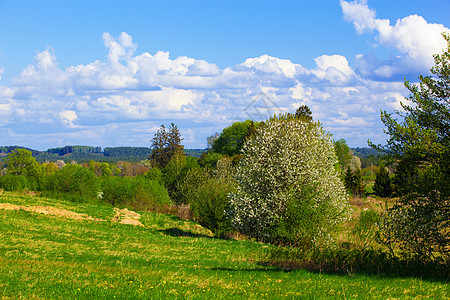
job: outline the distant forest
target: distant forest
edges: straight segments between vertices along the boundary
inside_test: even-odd
[[[152,151],[150,147],[107,147],[103,149],[99,147],[74,145],[57,148],[51,148],[45,151],[41,151],[19,146],[0,146],[0,160],[10,152],[18,148],[26,149],[32,152],[33,157],[40,163],[47,161],[53,162],[57,160],[63,160],[67,162],[76,161],[79,163],[88,162],[92,160],[100,162],[106,162],[110,163],[120,161],[138,162],[149,158]],[[361,160],[362,168],[372,165],[377,165],[378,161],[377,155],[381,154],[378,151],[368,147],[358,148],[350,148],[354,155],[359,157]],[[195,157],[199,158],[208,149],[185,149],[184,151],[187,156]]]
[[[138,162],[149,158],[152,151],[149,147],[107,147],[103,149],[101,147],[83,146],[75,145],[77,146],[68,146],[57,148],[51,148],[45,151],[41,151],[19,146],[0,146],[0,159],[12,151],[18,148],[26,149],[32,152],[33,157],[39,162],[63,160],[67,162],[76,161],[79,163],[88,162],[92,160],[100,162],[114,162],[121,161]],[[199,157],[207,150],[203,149],[185,149],[185,154],[189,156]]]

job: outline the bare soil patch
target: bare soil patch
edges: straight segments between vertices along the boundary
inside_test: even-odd
[[[139,220],[141,216],[140,214],[133,211],[131,211],[125,208],[124,209],[114,208],[114,210],[116,213],[112,220],[114,222],[118,222],[122,224],[125,224],[137,226],[143,226],[143,225]]]
[[[0,209],[9,210],[21,210],[48,215],[67,218],[71,219],[82,220],[105,221],[104,219],[94,218],[86,214],[78,213],[63,209],[47,206],[28,206],[18,205],[6,203],[0,203]]]

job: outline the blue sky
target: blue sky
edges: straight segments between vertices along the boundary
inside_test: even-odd
[[[180,127],[187,148],[203,148],[206,144],[206,137],[220,131],[234,121],[248,118],[261,119],[273,113],[292,112],[302,103],[310,106],[314,115],[336,139],[345,138],[350,146],[367,146],[367,139],[381,143],[385,140],[379,110],[395,111],[408,92],[403,86],[403,77],[414,81],[419,74],[426,74],[433,63],[431,55],[446,46],[439,32],[450,31],[450,0],[411,1],[324,1],[126,1],[0,1],[0,145],[20,145],[39,149],[76,144],[98,146],[149,146],[154,133],[161,124],[175,122]]]

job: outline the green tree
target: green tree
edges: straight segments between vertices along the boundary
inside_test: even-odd
[[[312,115],[312,113],[310,109],[307,105],[302,105],[296,110],[295,117],[299,118],[303,118],[306,121],[311,121],[313,120]]]
[[[344,175],[344,183],[346,188],[348,192],[354,196],[358,196],[359,197],[363,196],[365,188],[365,187],[362,180],[362,172],[360,168],[356,168],[355,170],[352,170],[352,166],[348,165]]]
[[[164,125],[161,125],[160,129],[156,132],[154,137],[152,140],[152,152],[150,156],[150,160],[155,167],[162,169],[168,165],[173,156],[177,153],[183,153],[184,148],[181,144],[182,138],[178,128],[173,122],[167,130]]]
[[[337,160],[330,136],[326,134],[319,123],[306,121],[290,113],[269,119],[257,130],[257,134],[246,142],[243,148],[243,158],[236,171],[237,191],[230,195],[230,214],[233,226],[244,233],[268,241],[294,244],[305,247],[310,247],[317,243],[326,241],[329,235],[346,216],[347,196],[335,166]]]
[[[38,176],[41,172],[41,168],[32,155],[31,151],[24,149],[17,149],[12,151],[5,159],[8,167],[8,172],[15,175]]]
[[[400,194],[399,202],[385,214],[384,227],[389,243],[394,243],[401,248],[410,251],[423,259],[431,258],[437,252],[448,259],[450,258],[450,197],[450,57],[450,34],[443,34],[447,42],[447,47],[442,54],[434,56],[435,65],[431,70],[432,76],[419,76],[420,82],[417,86],[406,81],[405,86],[411,93],[407,99],[410,103],[402,103],[403,112],[396,112],[400,119],[384,111],[381,115],[381,119],[386,127],[385,131],[389,136],[386,146],[372,146],[385,152],[397,165],[395,172],[396,189]]]
[[[343,174],[345,170],[350,163],[352,156],[349,148],[345,140],[341,139],[334,142],[334,147],[339,164],[339,166],[341,174]]]
[[[376,171],[376,176],[375,183],[373,188],[375,195],[379,196],[384,198],[389,197],[392,195],[392,184],[389,172],[387,168],[381,163],[379,167],[379,169],[377,173]]]
[[[211,149],[214,152],[231,156],[239,154],[247,138],[249,138],[256,130],[260,123],[256,123],[251,120],[245,120],[247,121],[233,123],[231,126],[224,128],[222,132],[219,137],[213,140]]]
[[[110,165],[108,163],[104,162],[102,163],[100,163],[100,169],[102,178],[103,177],[107,177],[111,175],[112,173],[111,168],[110,170]]]

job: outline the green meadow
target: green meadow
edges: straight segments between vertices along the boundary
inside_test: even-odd
[[[291,270],[274,267],[263,262],[272,246],[246,239],[215,239],[210,231],[191,221],[184,221],[175,216],[148,212],[140,212],[143,226],[127,225],[112,221],[115,215],[114,207],[103,204],[74,203],[15,193],[4,192],[0,197],[0,202],[29,207],[44,206],[74,212],[97,219],[75,218],[38,213],[33,211],[0,209],[0,299],[153,299],[169,298],[194,299],[290,299],[295,298],[318,299],[450,299],[450,288],[446,280],[427,280],[419,278],[378,276],[354,274],[327,274],[299,269]]]

